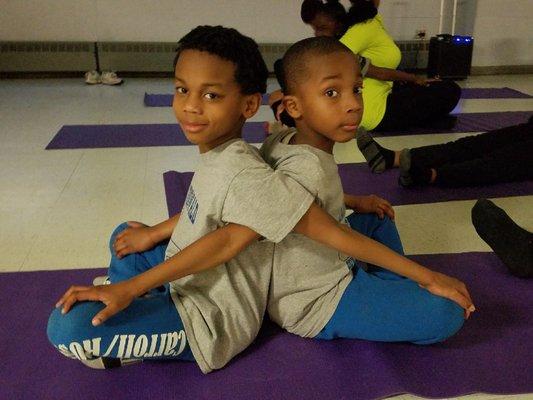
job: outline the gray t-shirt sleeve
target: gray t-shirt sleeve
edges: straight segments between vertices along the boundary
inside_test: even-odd
[[[224,202],[222,213],[222,222],[227,223],[234,223],[246,226],[253,230],[268,240],[276,243],[281,241],[294,227],[309,208],[315,198],[297,182],[280,172],[274,171],[266,165],[247,168],[236,175],[229,186]]]

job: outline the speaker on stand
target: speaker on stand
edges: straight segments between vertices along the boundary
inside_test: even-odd
[[[466,79],[470,73],[474,40],[472,36],[464,36],[454,35],[455,31],[455,27],[457,6],[457,0],[454,0],[452,24],[452,34],[442,34],[444,10],[444,0],[441,0],[439,27],[439,34],[430,39],[428,59],[427,76],[431,78],[438,76],[442,79]]]

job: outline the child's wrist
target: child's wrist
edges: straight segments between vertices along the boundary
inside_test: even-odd
[[[431,285],[435,283],[436,279],[436,273],[428,268],[422,267],[423,268],[423,272],[422,272],[420,281],[418,283],[423,286],[426,287]]]
[[[157,226],[150,226],[148,227],[147,228],[147,233],[151,241],[154,246],[158,243],[164,239],[159,237],[160,235],[156,227]]]
[[[142,280],[137,276],[123,282],[125,288],[129,295],[135,298],[139,297],[145,293],[150,289],[145,287],[144,286]]]

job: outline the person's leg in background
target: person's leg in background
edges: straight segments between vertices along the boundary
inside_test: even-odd
[[[485,154],[479,158],[466,161],[446,164],[434,169],[434,178],[429,182],[440,186],[453,187],[481,185],[486,185],[509,182],[529,180],[533,178],[533,163],[531,160],[531,155],[533,151],[533,139],[528,141],[512,143],[493,152]]]
[[[501,156],[505,159],[514,158],[515,149],[519,150],[517,155],[521,168],[528,168],[523,162],[527,163],[527,159],[523,159],[520,147],[530,148],[531,134],[533,127],[533,117],[529,122],[509,127],[502,128],[442,144],[432,145],[409,149],[397,150],[386,149],[377,143],[368,132],[358,132],[357,144],[373,172],[380,173],[389,168],[400,167],[402,175],[409,175],[418,171],[423,172],[423,178],[428,179],[429,175],[428,170],[432,168],[438,168],[444,165],[451,165],[482,158],[491,153],[496,153],[496,157]]]
[[[492,248],[495,253],[506,266],[511,274],[520,278],[533,278],[533,233],[527,231],[515,223],[507,214],[504,210],[495,205],[492,201],[485,199],[480,199],[476,203],[471,212],[472,222],[479,236]]]
[[[494,130],[471,136],[466,137],[453,141],[442,144],[424,146],[417,148],[409,149],[411,164],[418,166],[431,167],[438,167],[445,164],[466,161],[479,158],[488,153],[495,151],[512,144],[531,140],[531,133],[533,129],[533,124],[530,119],[530,122]]]
[[[461,91],[460,87],[453,81],[440,81],[431,83],[427,86],[422,86],[414,84],[395,84],[392,91],[387,98],[386,112],[382,120],[374,130],[377,131],[393,131],[406,129],[414,127],[431,127],[447,129],[451,128],[455,122],[455,118],[449,118],[449,113],[454,109],[458,102],[460,97]]]

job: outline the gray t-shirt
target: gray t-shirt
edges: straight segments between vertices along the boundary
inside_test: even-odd
[[[290,233],[285,239],[275,245],[273,269],[269,296],[268,311],[270,318],[288,331],[304,337],[314,337],[320,332],[332,316],[347,286],[353,277],[349,267],[353,265],[353,259],[330,248],[320,244],[300,234]],[[277,172],[281,172],[298,182],[314,197],[316,202],[339,222],[345,222],[345,208],[343,191],[336,163],[332,155],[308,145],[289,145],[290,138],[296,133],[296,129],[288,129],[268,137],[261,148],[261,155]]]
[[[273,244],[283,239],[307,211],[313,200],[312,196],[295,182],[281,173],[273,171],[262,159],[257,149],[239,139],[227,142],[208,152],[201,155],[201,160],[192,180],[180,218],[172,234],[166,253],[167,259],[206,234],[228,223],[237,223],[251,228],[265,239],[255,242],[232,260],[215,268],[171,282],[172,297],[183,322],[189,343],[196,361],[204,373],[223,367],[231,358],[246,348],[257,335],[265,312],[272,267]]]

